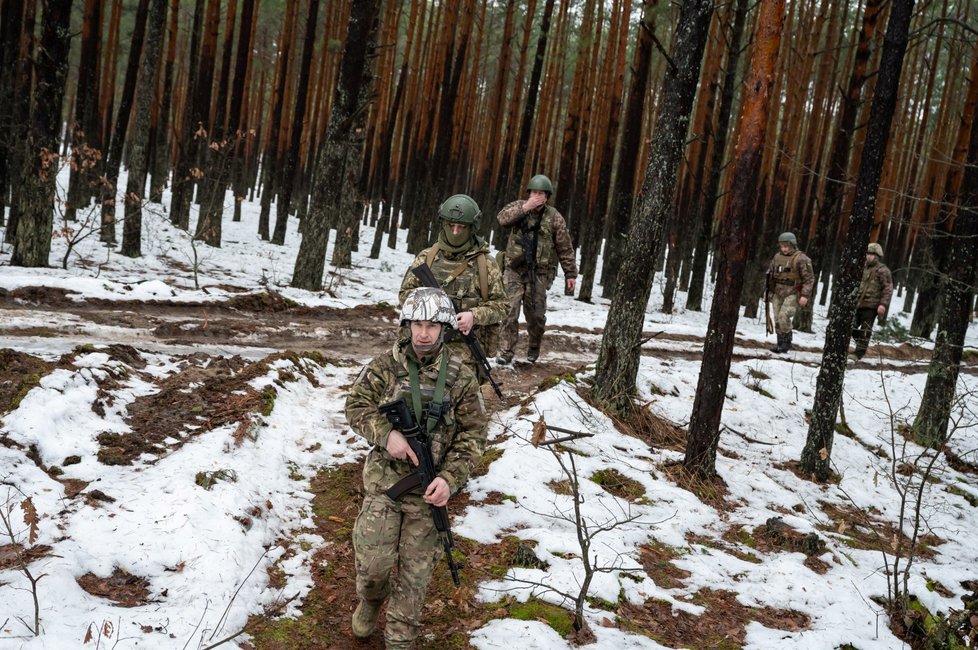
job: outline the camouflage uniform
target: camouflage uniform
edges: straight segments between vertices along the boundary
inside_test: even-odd
[[[388,648],[409,648],[419,633],[421,611],[433,567],[443,553],[432,519],[431,509],[418,492],[406,494],[397,502],[386,496],[385,491],[415,470],[411,462],[393,458],[385,451],[391,424],[377,409],[379,405],[403,397],[411,404],[408,358],[416,359],[409,339],[401,339],[389,352],[374,359],[360,372],[346,401],[346,417],[353,430],[374,445],[366,458],[363,471],[364,501],[353,531],[357,575],[356,588],[360,600],[378,603],[389,597],[386,617],[385,640]],[[488,419],[477,381],[469,369],[444,345],[419,362],[419,380],[423,403],[431,401],[443,356],[448,358],[445,395],[452,405],[431,433],[431,451],[440,477],[444,479],[453,494],[462,487],[484,451]],[[396,565],[398,578],[391,580],[391,573]]]
[[[855,342],[854,358],[858,360],[862,358],[867,350],[872,331],[878,312],[878,307],[882,306],[888,309],[892,295],[893,289],[891,273],[887,266],[877,259],[871,262],[866,262],[861,280],[855,321],[852,335]]]
[[[795,248],[788,256],[779,252],[775,255],[770,265],[769,278],[776,332],[780,337],[792,333],[792,322],[798,307],[798,297],[804,297],[810,299],[815,281],[810,258]]]
[[[420,281],[410,270],[427,261],[434,254],[429,266],[440,285],[452,300],[458,313],[471,311],[473,315],[473,330],[487,357],[494,356],[498,348],[500,324],[507,315],[509,304],[501,273],[496,263],[489,256],[489,244],[480,239],[469,249],[453,254],[440,243],[421,252],[411,264],[403,279],[399,294],[399,302],[403,303],[410,291],[422,285]],[[486,380],[481,374],[481,366],[476,363],[468,346],[454,330],[446,333],[446,340],[452,350],[473,372],[482,384]],[[488,296],[484,300],[482,294],[478,258],[481,254],[485,256],[483,261],[486,269]]]
[[[558,262],[566,279],[577,278],[576,256],[565,220],[554,207],[547,205],[542,213],[529,215],[521,209],[525,201],[517,200],[504,207],[496,216],[500,224],[510,228],[508,243],[506,250],[504,281],[509,298],[510,310],[502,326],[501,346],[504,354],[512,359],[518,336],[518,324],[521,306],[525,315],[528,338],[528,358],[535,359],[539,351],[546,324],[546,307],[547,293],[556,276]],[[532,290],[523,247],[523,231],[525,227],[528,236],[537,238],[536,251],[536,291]]]

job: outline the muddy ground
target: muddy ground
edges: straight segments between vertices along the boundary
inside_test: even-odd
[[[79,345],[106,344],[109,355],[139,373],[139,350],[154,350],[183,358],[182,370],[166,380],[158,394],[139,399],[129,410],[130,435],[100,438],[99,460],[108,464],[129,464],[146,453],[161,456],[190,441],[202,423],[204,431],[228,422],[240,422],[235,437],[247,435],[250,423],[274,403],[274,387],[259,394],[242,383],[267,371],[270,359],[288,357],[301,374],[304,359],[356,365],[388,348],[396,337],[396,310],[385,304],[343,309],[299,306],[274,293],[238,295],[221,304],[191,304],[160,301],[80,301],[62,289],[32,287],[9,292],[0,289],[0,414],[11,409],[46,372],[69,361]],[[252,641],[241,646],[265,650],[308,648],[383,648],[381,634],[354,645],[349,620],[355,601],[350,530],[359,500],[359,464],[353,463],[322,470],[309,488],[314,495],[315,533],[332,542],[316,552],[313,573],[316,587],[303,602],[301,618],[284,620],[273,611],[248,623]],[[467,635],[495,617],[521,617],[566,619],[566,612],[523,611],[518,603],[506,600],[487,606],[474,603],[476,582],[532,557],[532,549],[515,548],[515,538],[483,547],[458,538],[463,564],[463,588],[454,590],[442,565],[437,568],[424,614],[426,635],[422,648],[468,648]],[[642,606],[608,603],[606,623],[646,634],[668,646],[681,647],[694,630],[708,630],[711,646],[740,647],[749,620],[785,630],[805,629],[810,622],[798,612],[734,608],[733,594],[705,590],[697,594],[707,611],[700,617],[676,616],[667,604],[651,600]],[[505,393],[503,405],[486,391],[491,408],[512,406],[539,389],[596,361],[602,329],[564,326],[548,329],[543,357],[536,364],[520,363],[526,348],[517,349],[517,363],[493,370]],[[909,344],[871,348],[865,364],[891,372],[926,373],[930,351]],[[81,586],[93,594],[127,606],[141,603],[148,593],[138,576],[85,576]],[[698,360],[703,345],[702,337],[647,331],[643,355]],[[769,343],[738,338],[735,359],[770,358]],[[31,355],[3,348],[32,348],[40,341],[67,351],[60,361],[49,363]],[[66,481],[67,498],[104,499],[85,485],[69,486]],[[820,349],[801,347],[793,362],[816,366]],[[92,410],[107,407],[114,378],[108,377]],[[452,501],[452,513],[459,513],[469,502],[466,495]],[[654,560],[661,571],[671,572],[670,557]],[[156,430],[160,413],[166,413],[167,431]],[[682,447],[685,432],[670,430]],[[671,577],[677,588],[686,576],[678,574]],[[294,375],[282,372],[280,381],[294,380]],[[973,361],[964,372],[978,374]],[[495,456],[487,453],[482,472]],[[198,480],[220,480],[216,477],[198,476]]]

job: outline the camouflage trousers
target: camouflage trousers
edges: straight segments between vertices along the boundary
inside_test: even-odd
[[[539,350],[547,321],[546,314],[547,292],[554,278],[538,275],[534,293],[529,280],[524,281],[519,274],[507,268],[503,277],[510,304],[510,310],[501,327],[500,346],[502,351],[513,353],[518,340],[519,320],[521,307],[525,318],[529,349]]]
[[[864,356],[867,350],[877,315],[877,310],[873,307],[865,308],[859,307],[856,311],[852,334],[855,344],[855,355],[860,358]]]
[[[775,323],[775,331],[779,334],[786,334],[792,332],[793,326],[793,320],[798,308],[798,295],[794,292],[785,297],[781,297],[776,294],[772,296],[773,316]]]
[[[387,649],[410,648],[419,633],[421,613],[434,565],[443,553],[432,519],[430,507],[417,495],[406,495],[399,501],[394,501],[383,494],[367,494],[353,529],[356,570],[356,592],[361,600],[379,602],[389,597],[386,614],[385,640]],[[397,577],[392,580],[391,572],[397,566]]]

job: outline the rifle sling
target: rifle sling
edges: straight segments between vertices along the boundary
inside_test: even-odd
[[[437,424],[437,417],[433,417],[430,412],[426,416],[422,405],[418,363],[414,359],[409,357],[408,364],[412,401],[416,420],[423,428],[426,434],[430,434]],[[444,395],[448,363],[448,355],[443,348],[441,355],[441,360],[434,394],[432,400],[436,404],[442,404]]]
[[[401,479],[384,493],[393,500],[398,500],[406,493],[420,486],[422,482],[421,473],[416,471],[411,474]]]

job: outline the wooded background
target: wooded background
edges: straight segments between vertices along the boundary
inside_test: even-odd
[[[536,173],[548,174],[556,184],[555,205],[567,218],[580,259],[579,301],[591,301],[597,289],[612,299],[590,396],[622,418],[637,407],[635,386],[647,307],[655,273],[663,273],[663,311],[706,309],[703,286],[715,279],[701,372],[687,434],[686,470],[698,480],[716,479],[715,457],[738,317],[757,317],[766,267],[781,231],[793,231],[814,264],[823,306],[833,292],[801,473],[823,481],[831,477],[831,451],[866,244],[880,241],[898,289],[891,310],[913,311],[910,335],[936,339],[919,410],[909,430],[918,443],[940,449],[946,443],[952,406],[975,392],[955,392],[968,324],[974,310],[978,241],[978,0],[734,0],[722,4],[707,0],[224,0],[3,0],[0,12],[0,198],[11,265],[47,266],[54,235],[67,240],[66,267],[74,244],[91,235],[114,247],[122,224],[121,254],[140,256],[142,219],[161,213],[196,242],[220,247],[224,219],[241,220],[243,201],[260,201],[256,236],[281,246],[290,227],[303,232],[291,286],[321,291],[330,234],[335,232],[332,265],[350,266],[360,224],[376,225],[371,258],[405,234],[409,252],[418,252],[430,242],[438,204],[453,193],[468,193],[482,206],[481,232],[500,248],[504,242],[494,216]],[[56,175],[70,168],[67,192],[57,190]],[[811,306],[797,327],[811,329]]]
[[[602,293],[609,297],[635,198],[641,185],[678,8],[675,3],[635,0],[280,1],[266,0],[79,0],[71,2],[4,0],[0,28],[0,199],[11,208],[5,239],[14,243],[29,185],[19,180],[38,173],[41,147],[73,165],[67,201],[55,203],[53,231],[101,198],[103,240],[117,237],[111,189],[123,164],[129,169],[132,202],[160,201],[162,188],[170,187],[169,218],[187,229],[192,199],[202,207],[195,234],[219,246],[221,218],[240,218],[240,201],[261,200],[260,236],[281,244],[292,214],[301,219],[309,212],[316,178],[329,172],[316,155],[329,139],[327,127],[338,91],[366,93],[349,113],[362,115],[351,137],[351,121],[331,138],[355,138],[353,201],[341,210],[338,192],[329,198],[324,222],[344,234],[355,228],[364,205],[379,226],[375,257],[385,232],[391,245],[403,227],[412,252],[426,246],[438,202],[454,192],[468,192],[484,207],[483,233],[492,235],[495,212],[535,173],[549,174],[556,184],[555,203],[568,220],[581,256],[580,300],[589,300],[594,291],[597,255],[603,237]],[[890,2],[788,1],[757,188],[744,305],[755,316],[764,265],[779,231],[794,230],[824,282],[836,270],[843,241]],[[975,101],[968,85],[978,63],[975,1],[937,0],[919,3],[914,10],[900,93],[878,195],[871,238],[882,243],[905,309],[916,303],[912,333],[929,337],[937,321],[940,272],[947,262]],[[740,128],[735,119],[751,54],[758,4],[739,0],[715,5],[663,250],[666,312],[675,308],[676,290],[687,291],[686,309],[702,309],[702,285],[727,194],[725,174]],[[340,89],[340,68],[351,20],[358,12],[368,18],[371,45],[352,88]],[[13,263],[48,264],[43,247],[22,246]],[[133,157],[148,179],[132,185]],[[137,227],[123,252],[139,254]],[[335,167],[325,185],[343,187]]]

